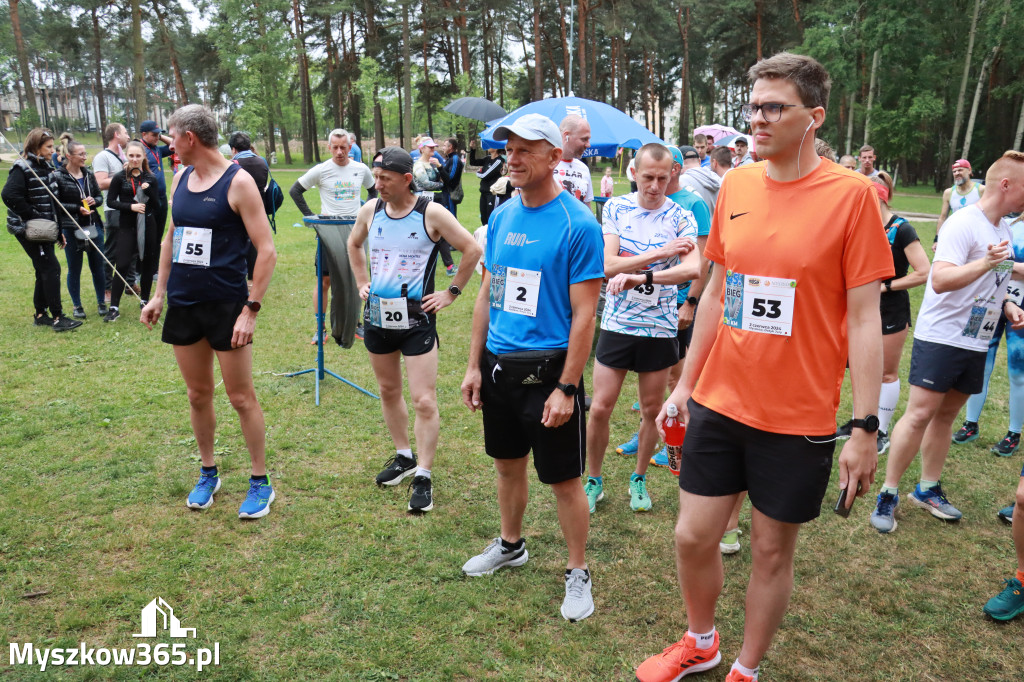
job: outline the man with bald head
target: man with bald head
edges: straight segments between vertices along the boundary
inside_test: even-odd
[[[559,127],[562,154],[561,160],[554,170],[554,176],[564,189],[578,199],[590,206],[593,199],[593,189],[590,171],[587,165],[580,160],[590,143],[591,129],[587,120],[575,113],[565,116]]]
[[[550,486],[556,498],[559,522],[569,550],[561,615],[572,622],[586,618],[594,611],[590,575],[584,555],[589,526],[588,502],[580,482],[586,462],[586,423],[583,400],[583,370],[591,349],[598,296],[604,273],[602,232],[589,208],[574,199],[552,175],[562,156],[562,136],[551,119],[532,113],[495,130],[493,139],[506,142],[510,183],[521,192],[494,210],[488,225],[483,275],[474,310],[468,365],[462,387],[463,401],[472,410],[482,409],[485,447],[497,470],[501,533],[478,555],[469,559],[461,569],[469,576],[489,575],[501,568],[522,566],[529,558],[521,528],[528,494],[527,456],[531,451],[540,482]]]

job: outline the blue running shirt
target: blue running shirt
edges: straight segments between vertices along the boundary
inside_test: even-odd
[[[619,255],[625,257],[637,256],[662,247],[673,239],[689,237],[696,241],[698,230],[694,215],[667,197],[658,209],[645,209],[638,205],[636,192],[612,199],[606,204],[602,228],[605,235],[616,235],[619,239]],[[678,315],[676,301],[677,285],[655,285],[655,293],[659,295],[656,300],[634,290],[628,290],[607,298],[600,327],[608,331],[635,336],[659,338],[675,338],[677,334]],[[641,270],[655,272],[667,269],[679,264],[679,256],[653,262]]]
[[[572,318],[569,288],[572,284],[604,277],[602,235],[595,217],[588,207],[564,190],[556,198],[540,207],[526,207],[519,195],[501,205],[492,215],[488,225],[484,264],[491,276],[489,329],[486,346],[492,353],[499,354],[527,350],[546,350],[567,349]]]

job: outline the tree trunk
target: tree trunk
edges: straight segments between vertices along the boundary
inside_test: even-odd
[[[93,37],[96,98],[98,102],[98,119],[97,126],[101,132],[107,124],[107,119],[102,76],[101,45],[101,36],[98,18],[98,12],[96,7],[91,8],[91,15],[93,31]]]
[[[158,19],[162,40],[166,48],[167,48],[173,71],[177,102],[179,107],[189,104],[188,96],[185,87],[177,55],[166,24],[166,13],[162,11],[159,0],[153,0],[153,7]]]
[[[1022,142],[1022,138],[1024,138],[1024,97],[1022,97],[1021,108],[1020,114],[1018,120],[1017,128],[1012,148],[1015,149],[1020,149]]]
[[[326,77],[331,105],[333,110],[334,128],[343,128],[343,114],[338,72],[339,66],[338,52],[332,36],[331,16],[324,16],[324,34],[326,58]]]
[[[689,47],[690,9],[687,5],[685,9],[681,7],[677,8],[676,16],[677,26],[683,42],[683,53],[682,82],[680,94],[680,112],[677,138],[678,144],[689,144],[690,140],[687,131],[689,80]],[[683,18],[685,12],[685,23]]]
[[[533,5],[534,13],[533,22],[535,62],[534,77],[534,100],[538,101],[543,99],[544,92],[543,83],[543,71],[541,61],[541,43],[540,20],[540,0],[533,0]]]
[[[402,0],[402,55],[403,63],[402,86],[405,92],[405,98],[402,108],[402,146],[408,149],[412,138],[412,107],[411,84],[411,62],[409,16],[409,0]]]
[[[505,107],[504,92],[503,65],[503,49],[505,38],[505,23],[502,21],[497,51],[495,55],[495,60],[497,69],[498,83],[498,102],[503,109]]]
[[[880,57],[880,50],[876,49],[873,55],[868,96],[865,119],[865,126],[863,144],[867,145],[869,142],[871,115],[877,87],[877,74]]]
[[[855,112],[856,96],[856,92],[855,90],[850,93],[850,99],[848,111],[848,116],[846,140],[846,154],[853,155],[853,139]]]
[[[570,87],[571,80],[570,75],[571,68],[570,63],[570,52],[571,48],[568,44],[567,32],[566,13],[563,3],[559,0],[560,28],[560,35],[562,43],[563,53],[563,90],[567,95],[571,94]]]
[[[18,0],[9,0],[10,15],[15,39],[17,55],[22,83],[25,94],[25,102],[24,109],[35,112],[38,117],[34,90],[32,86],[31,76],[27,54],[20,25],[18,10]]]
[[[294,36],[298,60],[298,76],[300,95],[300,131],[302,138],[304,163],[311,164],[313,160],[314,132],[310,127],[311,119],[308,107],[311,99],[309,91],[308,65],[305,46],[303,20],[298,0],[291,0],[294,25]]]
[[[432,103],[430,85],[429,60],[429,48],[426,1],[424,2],[421,9],[423,34],[422,39],[423,73],[424,79],[424,101],[427,117],[427,129],[431,135],[434,135],[432,117]]]
[[[760,61],[763,57],[763,38],[762,21],[764,10],[764,5],[763,0],[755,0],[756,22],[756,50],[757,60]]]
[[[145,73],[144,46],[141,28],[142,19],[141,12],[141,0],[131,0],[132,30],[133,70],[132,80],[135,99],[135,112],[136,116],[135,127],[148,118],[148,112]]]
[[[577,30],[579,81],[578,85],[579,97],[589,98],[591,94],[587,77],[587,61],[586,46],[587,26],[586,17],[588,10],[587,0],[578,0],[577,5]]]
[[[947,182],[951,182],[952,178],[951,172],[952,164],[956,157],[957,144],[963,117],[966,90],[969,74],[977,28],[977,23],[980,7],[980,0],[975,0],[968,45],[965,57],[964,68],[958,98],[953,131],[951,139],[946,173]]]
[[[284,118],[281,110],[280,99],[275,98],[275,108],[277,120],[280,121],[280,127],[281,143],[286,165],[292,165],[292,160],[289,142]]]
[[[996,36],[996,43],[991,52],[984,60],[978,77],[978,81],[967,126],[962,154],[962,158],[969,158],[969,152],[972,140],[975,123],[986,72],[998,56],[1001,49],[1001,43],[1004,33],[1010,7],[1010,1],[1006,0],[1000,29]]]

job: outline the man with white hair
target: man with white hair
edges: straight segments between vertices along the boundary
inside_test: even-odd
[[[289,194],[304,216],[315,215],[302,196],[305,191],[315,186],[319,189],[321,201],[321,214],[355,218],[361,205],[360,190],[373,187],[374,179],[368,167],[350,157],[350,135],[345,129],[334,129],[329,136],[330,159],[312,168],[299,178],[289,190]],[[321,282],[324,311],[328,310],[331,276],[328,259],[322,259],[323,265]],[[355,288],[355,281],[349,269],[347,276],[351,286]],[[313,296],[314,307],[317,301],[316,289]],[[316,345],[317,339],[315,333],[311,343]]]
[[[500,533],[481,554],[469,559],[461,569],[469,576],[488,575],[503,567],[522,566],[529,558],[521,528],[528,495],[527,455],[531,452],[540,481],[551,487],[557,501],[559,522],[569,550],[561,615],[569,621],[582,620],[592,614],[591,578],[584,555],[589,526],[588,502],[580,482],[586,462],[586,423],[583,400],[583,371],[591,348],[598,295],[604,275],[602,234],[593,213],[574,199],[551,176],[563,157],[560,133],[551,119],[532,113],[495,130],[494,139],[506,142],[510,181],[521,193],[496,209],[489,220],[482,281],[475,304],[467,370],[462,386],[463,401],[472,410],[482,409],[486,453],[494,460],[498,476],[498,499],[501,516]]]

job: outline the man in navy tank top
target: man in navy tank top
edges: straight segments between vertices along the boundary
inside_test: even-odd
[[[374,155],[372,169],[379,198],[371,199],[360,209],[347,246],[360,297],[367,302],[363,318],[364,340],[379,387],[384,418],[397,452],[375,478],[378,485],[395,486],[408,476],[413,475],[408,511],[418,513],[432,510],[432,469],[439,433],[436,385],[438,366],[438,342],[435,313],[452,304],[472,275],[483,250],[448,210],[428,197],[418,197],[412,190],[412,158],[403,148],[385,147]],[[463,254],[462,266],[446,290],[434,292],[434,276],[441,240],[446,240]],[[408,433],[408,412],[403,396],[401,367],[403,355],[415,414],[414,432],[420,459],[413,454]],[[368,278],[364,243],[369,245],[370,264]]]
[[[472,410],[482,409],[486,453],[494,460],[498,478],[498,495],[501,514],[500,533],[481,554],[469,559],[461,568],[467,576],[489,575],[502,567],[522,566],[529,558],[521,528],[528,497],[527,455],[532,451],[537,477],[555,493],[560,525],[568,547],[562,617],[575,622],[591,615],[594,608],[585,551],[589,525],[588,502],[580,482],[586,459],[586,423],[584,415],[582,373],[591,349],[599,292],[604,275],[603,242],[600,228],[590,209],[562,187],[552,175],[562,156],[560,129],[548,118],[533,113],[494,130],[495,140],[506,140],[510,182],[522,193],[501,205],[490,217],[480,293],[475,302],[468,367],[462,386],[463,402]]]
[[[200,105],[189,105],[176,111],[167,123],[177,152],[187,168],[173,178],[171,225],[162,242],[156,292],[142,311],[141,320],[149,329],[159,320],[166,299],[168,308],[161,339],[172,346],[187,388],[191,421],[202,463],[199,480],[187,499],[187,507],[201,510],[210,507],[221,484],[214,458],[215,417],[213,403],[214,381],[213,363],[216,355],[228,397],[239,417],[252,468],[248,493],[239,510],[240,519],[265,517],[275,496],[265,469],[265,424],[252,379],[252,344],[256,319],[278,258],[256,181],[239,166],[229,162],[217,150],[217,123],[211,112]],[[251,292],[246,283],[247,238],[258,249]]]

